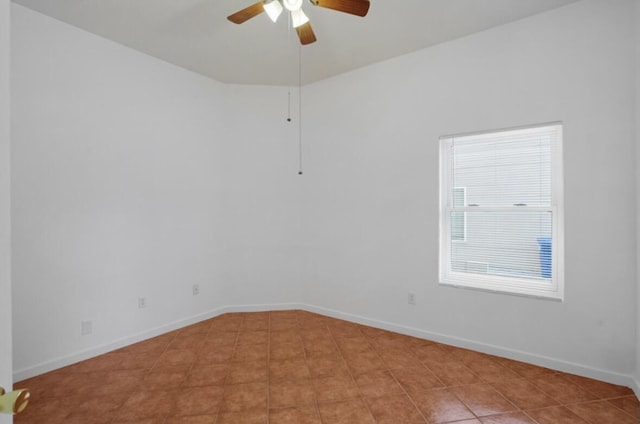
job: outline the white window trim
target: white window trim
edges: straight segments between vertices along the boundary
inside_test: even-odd
[[[564,224],[563,147],[563,127],[561,121],[543,124],[474,133],[440,136],[440,206],[439,281],[440,285],[465,288],[563,301],[564,297]],[[491,275],[472,274],[451,270],[451,242],[457,242],[450,239],[451,229],[450,213],[452,209],[453,202],[451,194],[453,184],[449,158],[450,140],[456,137],[486,134],[548,126],[557,125],[559,135],[557,142],[551,143],[551,163],[552,203],[550,207],[519,207],[489,208],[475,207],[456,208],[456,211],[523,211],[550,211],[552,215],[552,278],[548,282],[523,278]]]

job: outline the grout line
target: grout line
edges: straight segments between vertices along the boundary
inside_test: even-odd
[[[314,394],[314,404],[315,410],[319,419],[321,423],[323,422],[319,407],[319,403],[317,394],[313,385],[313,378],[309,369],[308,360],[309,360],[304,342],[304,338],[302,336],[303,329],[300,324],[299,315],[296,311],[296,326],[299,342],[302,347],[304,360],[308,370],[309,370],[309,383]]]
[[[424,419],[426,423],[430,423],[430,420],[426,417],[424,415],[421,410],[416,404],[411,396],[397,379],[393,373],[392,370],[387,367],[386,369],[396,383],[400,387],[411,403],[415,408],[423,419]],[[368,342],[382,363],[387,366],[385,362],[378,351],[375,346]],[[429,371],[440,381],[438,377],[430,370]],[[422,364],[418,358],[418,363]],[[372,338],[376,340],[376,337]],[[414,352],[410,349],[412,353]]]
[[[270,311],[268,312],[267,333],[267,359],[266,363],[267,371],[267,383],[266,387],[267,393],[266,392],[267,398],[266,414],[267,416],[267,424],[269,424],[270,420],[270,376],[271,344],[271,320],[272,312]]]
[[[240,322],[240,323],[236,329],[236,337],[230,359],[229,358],[230,365],[229,363],[229,368],[226,372],[225,377],[223,381],[223,391],[222,396],[220,400],[220,404],[218,406],[215,418],[215,422],[216,424],[219,420],[225,395],[227,391],[227,378],[228,380],[230,370],[233,368],[233,359],[235,355],[236,349],[238,345],[242,323],[244,320],[244,316]]]
[[[362,394],[359,386],[356,381],[352,371],[349,367],[347,362],[328,324],[326,324],[327,328],[336,348],[344,363],[351,379],[357,389],[358,389],[360,401],[364,404],[374,422],[377,421],[374,416],[368,403],[364,398]],[[358,327],[358,331],[361,336],[365,337],[363,333],[362,333]],[[358,324],[350,323],[354,325],[359,326]]]

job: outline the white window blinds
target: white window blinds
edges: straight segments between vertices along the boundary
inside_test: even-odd
[[[561,198],[561,152],[562,128],[560,123],[512,130],[441,138],[441,213],[440,278],[442,283],[555,298],[562,298],[560,257],[562,246],[560,230]]]

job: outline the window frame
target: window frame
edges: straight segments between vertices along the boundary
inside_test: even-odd
[[[440,228],[439,241],[439,284],[445,286],[461,287],[495,292],[564,301],[564,219],[563,176],[563,136],[564,130],[562,121],[542,124],[444,136],[439,137],[440,165],[440,200],[439,223]],[[457,207],[453,206],[453,191],[459,187],[454,186],[452,160],[451,160],[453,141],[457,138],[471,139],[475,137],[482,139],[494,135],[498,136],[510,132],[532,129],[538,129],[548,127],[552,135],[550,163],[551,179],[551,202],[549,206],[516,206],[484,207],[480,205]],[[541,212],[551,212],[552,232],[551,277],[548,281],[524,277],[469,273],[452,269],[451,245],[462,241],[452,239],[451,212],[465,212],[465,241],[467,237],[467,227],[466,218],[467,212]]]
[[[467,240],[467,213],[462,211],[462,238],[458,239],[451,238],[452,243],[465,243]],[[463,187],[455,186],[452,191],[461,190],[462,192],[463,205],[467,203],[467,187]]]

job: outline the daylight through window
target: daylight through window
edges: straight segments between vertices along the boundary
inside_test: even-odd
[[[460,286],[559,299],[563,298],[562,167],[562,124],[547,125],[466,135],[441,137],[440,280],[441,284]]]

